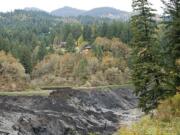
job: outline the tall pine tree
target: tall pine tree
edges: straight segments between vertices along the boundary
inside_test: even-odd
[[[75,50],[75,46],[74,39],[72,33],[69,33],[69,34],[66,40],[67,44],[66,45],[66,50],[69,52],[74,52]]]
[[[146,0],[133,0],[133,2],[132,6],[134,11],[134,15],[131,20],[133,36],[132,43],[133,50],[132,59],[132,79],[135,86],[135,92],[139,97],[139,105],[143,110],[144,112],[148,112],[153,109],[157,107],[159,100],[163,98],[167,94],[169,90],[164,90],[164,75],[163,70],[159,64],[158,57],[158,53],[156,48],[158,47],[157,41],[155,37],[156,35],[155,31],[156,31],[157,26],[155,21],[154,20],[155,14],[152,12],[156,11],[151,8],[151,4]]]
[[[165,22],[167,25],[167,37],[165,38],[169,39],[168,46],[168,53],[170,54],[172,62],[171,69],[172,74],[173,72],[174,78],[174,84],[176,88],[176,92],[180,92],[180,0],[168,0],[167,2],[163,1],[163,2],[166,6],[165,11]],[[174,93],[175,95],[175,92]]]
[[[31,59],[32,61],[31,56],[31,52],[29,48],[25,46],[26,47],[22,47],[21,50],[20,57],[20,61],[24,67],[25,68],[25,72],[27,73],[31,73],[32,71],[32,63]]]

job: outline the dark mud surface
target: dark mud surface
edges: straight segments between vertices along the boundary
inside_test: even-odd
[[[0,96],[0,135],[87,135],[90,133],[97,133],[101,135],[112,135],[116,131],[120,124],[130,121],[139,117],[139,116],[135,114],[131,117],[131,113],[137,106],[137,98],[132,94],[131,90],[127,89],[99,90],[73,90],[69,88],[63,88],[65,89],[56,90],[51,93],[49,97],[35,96],[30,97],[22,96],[15,97],[9,96]]]

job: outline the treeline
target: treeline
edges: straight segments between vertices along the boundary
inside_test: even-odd
[[[131,44],[133,52],[132,55],[132,77],[135,87],[135,93],[139,96],[140,100],[139,104],[143,111],[148,112],[156,108],[160,101],[160,100],[165,99],[169,96],[175,95],[180,89],[180,0],[170,0],[166,2],[164,0],[163,2],[166,7],[165,12],[165,21],[161,25],[157,25],[156,21],[154,20],[155,16],[154,11],[156,11],[152,8],[150,3],[146,0],[133,0],[133,8],[134,12],[139,13],[132,17],[131,21],[133,34],[133,38]]]
[[[31,11],[15,10],[14,12],[4,13],[0,13],[0,50],[10,53],[22,63],[25,69],[26,73],[31,73],[35,65],[45,57],[49,53],[53,52],[53,45],[63,42],[68,42],[71,49],[71,51],[75,49],[78,45],[77,43],[78,39],[83,39],[83,41],[86,41],[91,44],[98,36],[111,38],[115,37],[119,38],[124,42],[128,43],[131,39],[132,35],[129,27],[129,22],[114,21],[107,19],[93,18],[89,17],[67,18],[61,18],[52,16],[47,13],[39,11]]]

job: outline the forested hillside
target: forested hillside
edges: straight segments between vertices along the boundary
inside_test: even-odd
[[[74,17],[81,16],[86,17],[84,16],[92,17],[103,18],[118,19],[122,21],[128,21],[130,19],[131,15],[131,13],[129,12],[119,10],[115,8],[110,7],[106,7],[94,8],[90,10],[82,10],[70,7],[62,7],[64,8],[60,8],[52,11],[51,14],[55,16],[66,17]]]
[[[55,17],[43,11],[23,10],[15,10],[14,12],[4,13],[0,13],[0,50],[5,52],[9,55],[10,54],[20,62],[25,70],[26,75],[29,75],[30,80],[36,80],[32,82],[40,82],[34,85],[38,85],[44,82],[42,85],[79,85],[83,85],[92,86],[114,84],[121,84],[128,81],[128,74],[127,58],[130,52],[130,48],[124,43],[129,43],[132,36],[129,25],[129,22],[122,22],[119,20],[112,20],[104,18],[82,17],[74,17],[70,18],[62,17]],[[109,78],[108,74],[112,74],[114,77]],[[58,67],[59,63],[63,68]]]

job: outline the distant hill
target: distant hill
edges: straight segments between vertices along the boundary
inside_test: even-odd
[[[62,7],[64,8],[60,8],[55,10],[51,12],[52,15],[65,17],[72,16],[78,16],[85,12],[84,10],[81,10],[69,7]]]
[[[109,7],[105,7],[97,8],[87,11],[77,9],[69,7],[65,7],[58,9],[51,12],[52,15],[65,17],[72,16],[88,16],[97,17],[106,18],[117,19],[128,20],[130,16],[130,13],[125,11],[123,11],[113,8]]]
[[[44,11],[40,9],[35,7],[27,7],[23,9],[26,11]]]
[[[121,19],[125,20],[129,19],[130,15],[130,13],[128,12],[119,10],[114,8],[108,7],[103,7],[99,8],[96,8],[86,12],[81,15],[84,15],[96,17],[102,17],[116,19]]]

